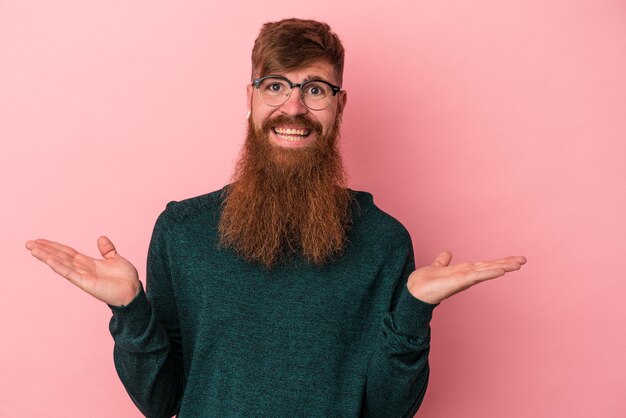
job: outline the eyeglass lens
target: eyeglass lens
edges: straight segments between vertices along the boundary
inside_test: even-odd
[[[304,83],[300,88],[300,97],[305,106],[313,110],[321,110],[327,107],[330,103],[333,96],[333,92],[330,86],[323,82],[315,80],[312,80]],[[260,97],[265,104],[272,106],[279,106],[286,102],[290,95],[292,89],[287,81],[279,78],[269,78],[262,81],[259,86],[258,90]]]

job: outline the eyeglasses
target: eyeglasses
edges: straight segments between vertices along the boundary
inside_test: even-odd
[[[294,87],[300,87],[300,98],[303,104],[308,108],[312,110],[322,110],[329,106],[334,96],[341,91],[341,88],[323,80],[309,80],[302,83],[293,83],[285,77],[277,75],[271,75],[259,78],[253,80],[252,85],[257,89],[260,99],[267,105],[276,107],[281,105],[288,100]]]

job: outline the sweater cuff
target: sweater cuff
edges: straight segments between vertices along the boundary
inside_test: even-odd
[[[111,333],[116,335],[116,331],[121,331],[122,329],[126,332],[131,331],[129,328],[135,329],[140,333],[146,329],[151,319],[152,312],[151,307],[142,285],[139,292],[131,302],[127,305],[120,306],[108,305],[112,311],[113,315],[111,319]]]
[[[394,321],[397,330],[403,334],[414,336],[420,335],[427,331],[432,315],[433,310],[439,304],[431,304],[423,301],[413,296],[405,285],[400,296],[395,309],[393,313]]]

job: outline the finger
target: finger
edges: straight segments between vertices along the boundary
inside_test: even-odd
[[[68,250],[67,252],[55,247],[45,244],[38,243],[31,250],[31,252],[36,251],[41,252],[41,254],[48,254],[57,258],[62,259],[70,260],[74,258],[76,254],[71,254]]]
[[[70,258],[64,253],[53,248],[45,246],[38,245],[34,246],[30,249],[32,255],[36,258],[45,263],[49,260],[54,258],[60,261],[63,259],[67,262],[70,262]]]
[[[477,265],[473,266],[473,270],[478,271],[483,271],[493,269],[501,268],[508,272],[518,270],[521,268],[521,264],[517,262],[512,261],[512,262],[493,263]]]
[[[474,271],[466,275],[466,280],[468,285],[471,286],[475,284],[502,276],[507,272],[501,268],[493,268],[493,269]]]
[[[39,255],[39,259],[47,263],[47,259],[54,259],[67,266],[72,268],[82,275],[82,272],[93,271],[94,259],[77,252],[69,247],[61,245],[52,246],[45,244],[38,244],[32,248],[31,253],[35,252]]]
[[[47,260],[53,258],[53,254],[49,251],[44,248],[39,247],[35,246],[30,248],[31,255],[43,262],[47,264]]]
[[[451,252],[447,250],[441,253],[440,253],[432,264],[433,267],[444,267],[449,265],[452,259],[452,255]]]
[[[105,236],[100,236],[97,241],[98,248],[102,256],[106,259],[114,258],[118,254],[112,242]]]
[[[479,262],[475,263],[476,264],[487,264],[502,263],[515,262],[521,265],[525,264],[528,260],[523,256],[507,256],[509,257],[505,257],[497,259]]]
[[[44,239],[36,239],[35,241],[31,241],[28,243],[32,243],[31,246],[49,249],[55,249],[56,251],[65,253],[70,256],[74,256],[77,252],[76,250],[66,245],[56,242]]]
[[[58,258],[48,251],[37,248],[34,248],[31,252],[32,255],[50,267],[53,271],[74,283],[78,285],[81,280],[81,276],[74,268],[70,260]]]

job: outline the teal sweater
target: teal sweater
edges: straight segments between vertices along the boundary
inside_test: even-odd
[[[429,324],[434,306],[414,298],[406,288],[407,277],[415,268],[411,239],[406,229],[396,220],[375,206],[371,194],[357,191],[347,251],[341,259],[321,267],[312,266],[299,259],[290,264],[268,270],[240,259],[231,249],[217,249],[217,226],[223,190],[179,202],[171,202],[157,220],[149,248],[146,286],[128,306],[114,307],[109,329],[115,341],[114,358],[117,372],[135,404],[147,417],[231,417],[252,416],[275,417],[412,417],[422,401],[428,382]]]

